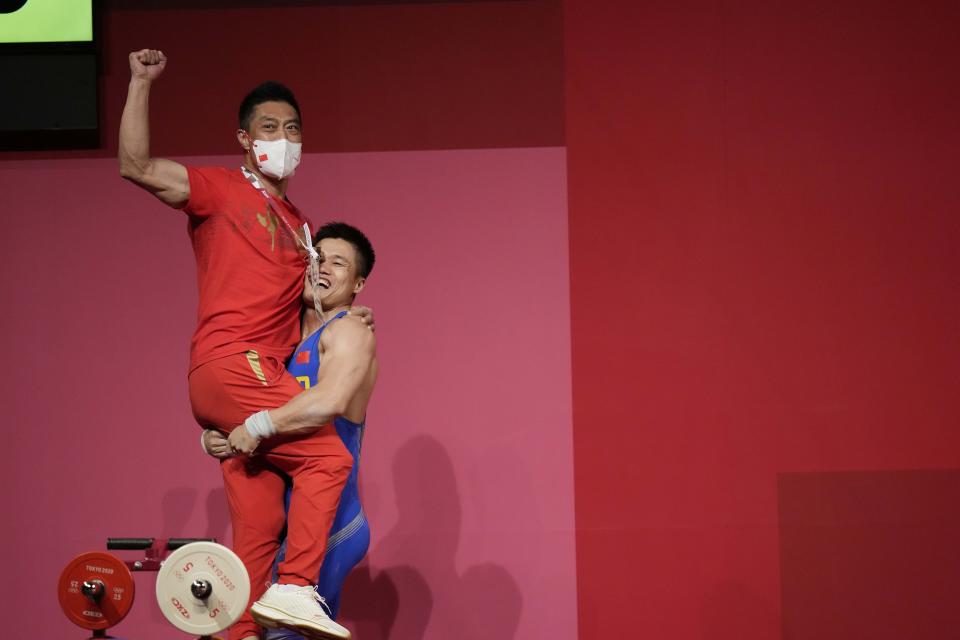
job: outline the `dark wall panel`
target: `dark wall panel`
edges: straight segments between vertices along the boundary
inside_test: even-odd
[[[239,9],[227,7],[228,3],[202,2],[192,6],[130,1],[105,2],[101,10],[102,124],[102,156],[115,154],[118,125],[129,78],[127,53],[140,48],[161,48],[169,57],[168,69],[155,88],[152,105],[153,150],[157,155],[224,154],[235,151],[236,109],[245,92],[264,79],[277,79],[293,87],[305,115],[305,142],[313,152],[559,146],[563,144],[562,30],[559,0],[528,0],[495,2],[282,3],[244,2]]]
[[[803,473],[782,474],[778,479],[783,620],[784,636],[792,640],[847,640],[851,638],[933,640],[951,637],[960,625],[960,610],[955,604],[960,582],[960,509],[960,471],[928,470],[918,471]]]

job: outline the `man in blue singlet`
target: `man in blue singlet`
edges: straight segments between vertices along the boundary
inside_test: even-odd
[[[318,317],[313,304],[313,293],[309,281],[305,282],[303,295],[304,307],[301,322],[302,341],[287,363],[287,370],[306,390],[315,386],[323,372],[320,366],[322,357],[337,341],[336,321],[345,316],[357,294],[361,291],[375,261],[375,254],[369,240],[358,229],[343,223],[328,223],[315,234],[314,243],[320,255],[320,297],[324,318]],[[375,360],[363,383],[346,404],[344,412],[336,417],[334,425],[346,448],[354,458],[354,465],[342,493],[331,531],[316,534],[328,534],[327,550],[320,571],[317,588],[333,619],[338,615],[340,590],[347,575],[364,556],[369,545],[370,531],[359,499],[358,482],[359,461],[367,405],[376,382],[377,368]],[[223,434],[214,430],[206,430],[203,437],[204,449],[212,456],[222,458],[231,456],[230,444]],[[267,634],[268,640],[291,640],[301,637],[286,629],[270,629]],[[287,545],[285,540],[278,554],[278,562],[283,559]]]

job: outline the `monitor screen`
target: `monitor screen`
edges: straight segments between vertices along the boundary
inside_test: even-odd
[[[93,37],[93,23],[92,0],[0,0],[0,43],[92,42]]]

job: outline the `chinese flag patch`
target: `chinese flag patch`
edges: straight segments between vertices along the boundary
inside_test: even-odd
[[[268,157],[268,155],[266,154],[261,154],[258,159],[261,162],[267,161]]]
[[[297,353],[295,360],[296,363],[300,364],[304,364],[309,363],[310,359],[310,351],[302,351]]]

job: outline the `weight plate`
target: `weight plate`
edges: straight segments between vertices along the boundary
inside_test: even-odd
[[[135,596],[135,582],[132,574],[125,564],[117,557],[105,552],[86,552],[70,561],[61,574],[58,585],[58,596],[61,607],[70,621],[86,630],[100,630],[115,626],[130,612]],[[103,585],[100,597],[87,596],[84,592],[84,582],[94,586],[96,591],[100,591],[98,582]]]
[[[169,622],[182,631],[198,635],[211,635],[229,627],[243,614],[249,604],[250,586],[248,572],[238,556],[224,546],[210,542],[195,542],[181,547],[169,555],[158,572],[156,587],[157,601],[162,612]],[[209,584],[210,594],[204,599],[196,597],[190,587],[197,581]]]

